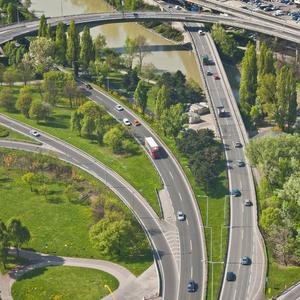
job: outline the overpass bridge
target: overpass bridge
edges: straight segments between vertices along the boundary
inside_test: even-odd
[[[205,13],[167,12],[159,12],[116,12],[102,13],[82,14],[48,18],[47,21],[51,26],[55,27],[60,21],[67,25],[73,20],[79,25],[92,27],[105,24],[131,22],[140,22],[153,20],[162,21],[172,21],[198,23],[220,23],[220,24],[233,26],[261,33],[283,39],[300,45],[300,29],[288,27],[283,24],[279,24],[275,23],[271,25],[267,22],[263,20],[259,20],[254,17],[214,15],[214,14]],[[37,32],[39,25],[39,20],[35,21],[25,22],[18,24],[5,26],[0,28],[0,45],[17,38],[32,34]]]

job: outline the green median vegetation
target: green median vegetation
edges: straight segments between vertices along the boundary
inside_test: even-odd
[[[11,99],[15,104],[23,113],[21,114],[17,109],[9,108],[2,104],[0,111],[5,114],[18,120],[55,136],[75,146],[96,158],[115,171],[138,190],[146,199],[150,204],[158,215],[160,215],[160,210],[155,190],[161,188],[161,183],[157,172],[144,152],[136,143],[124,126],[118,125],[118,123],[105,112],[104,108],[87,101],[71,78],[67,79],[64,86],[61,81],[65,80],[61,73],[52,71],[45,75],[45,82],[43,86],[37,85],[23,88],[17,87],[10,87]],[[20,100],[24,94],[29,95],[30,101],[28,102],[24,101],[22,107],[20,107]],[[0,90],[0,104],[1,102],[1,95],[6,94],[7,89]],[[140,166],[143,166],[143,176],[141,176],[141,171]],[[63,92],[61,87],[66,86]],[[113,138],[117,136],[119,139]]]
[[[102,259],[113,261],[122,265],[138,276],[153,263],[153,259],[149,244],[142,229],[127,207],[103,184],[85,172],[66,163],[60,161],[54,157],[26,152],[6,149],[0,149],[0,219],[7,224],[8,220],[17,216],[30,232],[30,240],[26,240],[25,246],[39,252],[62,256]],[[8,257],[7,263],[8,267],[13,263]]]
[[[260,225],[265,239],[268,252],[268,283],[267,296],[276,296],[291,285],[300,280],[300,234],[299,230],[300,226],[300,199],[299,195],[300,179],[300,140],[298,135],[284,134],[279,136],[268,137],[252,140],[246,148],[246,153],[252,165],[258,168],[263,178],[260,182],[258,195],[260,210]]]
[[[107,273],[97,270],[77,267],[57,266],[51,266],[33,270],[26,273],[19,279],[14,284],[12,287],[12,295],[15,300],[42,300],[46,299],[61,300],[97,300],[102,298],[109,294],[109,290],[104,285],[108,285],[113,292],[118,287],[118,283],[117,279]]]

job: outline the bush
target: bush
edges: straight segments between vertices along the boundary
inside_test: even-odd
[[[8,137],[9,135],[9,131],[7,129],[3,128],[0,127],[0,138]]]

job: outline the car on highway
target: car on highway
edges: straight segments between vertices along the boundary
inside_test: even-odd
[[[236,276],[234,272],[228,271],[230,272],[227,272],[226,276],[226,280],[229,281],[235,281],[236,280]]]
[[[188,281],[187,290],[189,292],[196,292],[197,286],[194,280],[190,280]]]
[[[115,106],[115,109],[118,111],[123,111],[124,109],[122,105],[119,104]]]
[[[205,35],[205,32],[204,31],[200,29],[199,31],[198,29],[198,34],[201,35]]]
[[[184,221],[185,219],[185,215],[182,211],[178,211],[177,214],[177,220],[180,221]]]
[[[214,76],[215,81],[216,80],[220,80],[220,76],[216,74]]]
[[[133,125],[135,126],[139,126],[142,124],[138,121],[140,120],[134,119],[133,121]]]
[[[39,137],[40,135],[40,133],[38,131],[34,130],[30,130],[30,134],[35,137]]]
[[[241,148],[242,146],[243,145],[239,142],[235,142],[234,144],[235,148]]]
[[[246,199],[244,203],[245,206],[248,207],[252,206],[252,204],[251,200],[247,199]]]
[[[231,195],[234,197],[238,197],[241,196],[241,193],[239,189],[234,189],[231,191]]]
[[[245,162],[241,160],[237,160],[237,166],[240,167],[244,167],[245,166]]]
[[[129,126],[131,125],[131,123],[128,118],[123,118],[123,121],[124,125]]]
[[[244,256],[242,257],[241,258],[241,265],[250,265],[251,264],[251,260],[248,256]]]
[[[135,12],[133,13],[134,17],[138,17],[138,13]]]
[[[207,71],[206,75],[207,73],[207,76],[212,76],[214,74],[210,71]]]
[[[92,90],[93,89],[91,85],[89,84],[85,84],[85,87],[90,90]]]

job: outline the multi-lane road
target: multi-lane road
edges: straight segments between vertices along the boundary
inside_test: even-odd
[[[189,22],[197,23],[201,22],[208,23],[220,23],[226,25],[234,26],[258,32],[288,40],[300,44],[300,32],[298,28],[296,28],[268,20],[260,19],[255,16],[250,17],[246,17],[242,14],[230,16],[231,15],[220,15],[204,13],[171,12],[128,12],[124,13],[118,12],[113,12],[111,13],[103,13],[83,14],[51,18],[46,19],[49,25],[56,26],[61,21],[68,25],[72,19],[78,24],[87,25],[91,27],[103,24],[129,22],[134,22],[151,20]],[[39,21],[33,21],[0,27],[0,44],[2,44],[13,39],[24,36],[38,31]]]
[[[244,136],[240,127],[244,125],[239,121],[231,101],[227,85],[226,84],[226,74],[222,71],[222,67],[217,53],[209,34],[199,35],[196,29],[191,32],[196,52],[198,59],[207,54],[211,59],[215,61],[215,65],[205,66],[201,63],[201,66],[213,109],[216,113],[218,106],[224,106],[226,112],[231,113],[227,117],[221,118],[216,116],[219,127],[222,140],[227,149],[225,152],[228,165],[228,169],[229,185],[230,189],[238,189],[242,192],[240,197],[230,197],[230,211],[229,238],[228,253],[225,270],[225,274],[230,271],[234,272],[236,276],[236,281],[232,282],[227,282],[225,276],[223,281],[220,298],[225,300],[229,299],[233,300],[246,299],[252,300],[259,299],[263,299],[265,268],[265,263],[264,250],[258,229],[256,216],[257,212],[255,191],[251,171],[244,153],[244,147],[247,140]],[[250,266],[243,266],[240,262],[242,256],[249,256],[252,262]],[[246,199],[250,199],[254,204],[250,207],[246,207],[244,203]],[[237,160],[241,160],[246,163],[246,167],[237,167]],[[243,147],[235,148],[235,142],[241,142]],[[221,77],[220,81],[214,78],[215,73]],[[206,74],[209,70],[213,75],[212,76]]]

